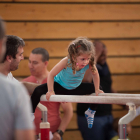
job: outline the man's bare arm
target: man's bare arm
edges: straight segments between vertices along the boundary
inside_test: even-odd
[[[16,130],[15,133],[15,140],[35,140],[35,134],[34,130]]]
[[[61,122],[58,128],[59,129],[63,131],[64,132],[68,125],[73,115],[73,108],[71,103],[61,103],[61,106],[64,112],[64,114],[61,120]],[[60,140],[61,140],[61,137],[60,136],[56,131],[53,135],[53,139],[51,140],[57,140],[55,139]]]

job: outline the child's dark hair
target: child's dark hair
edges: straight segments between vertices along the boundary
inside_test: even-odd
[[[77,38],[70,43],[68,47],[68,57],[70,60],[70,62],[68,62],[68,66],[71,66],[74,74],[76,73],[76,61],[75,61],[77,56],[81,55],[82,54],[86,54],[84,53],[91,55],[91,57],[89,63],[92,67],[92,71],[95,72],[94,64],[95,50],[93,43],[86,38],[82,37],[79,37]]]

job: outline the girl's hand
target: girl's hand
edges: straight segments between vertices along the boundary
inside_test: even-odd
[[[105,93],[101,90],[99,89],[95,91],[96,95],[97,97],[99,93]]]
[[[48,91],[46,94],[46,99],[49,101],[51,95],[55,95],[54,91]]]

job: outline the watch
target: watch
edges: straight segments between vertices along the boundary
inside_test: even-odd
[[[62,130],[58,129],[56,132],[62,137],[62,136],[64,132]]]

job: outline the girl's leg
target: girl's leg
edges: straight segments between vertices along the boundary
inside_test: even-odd
[[[71,90],[68,90],[64,88],[60,85],[58,83],[54,82],[54,88],[55,94],[62,95],[83,95],[90,94],[94,92],[94,85],[91,83],[81,83],[81,85],[75,89]],[[34,90],[34,91],[31,97],[31,101],[33,106],[33,111],[34,113],[37,106],[40,101],[40,97],[44,94],[46,94],[48,90],[47,85],[48,84],[44,84],[39,86]]]
[[[95,93],[95,91],[94,84],[92,83],[81,83],[75,90],[74,88],[74,92],[78,93],[76,94],[79,95],[88,95],[94,93]]]
[[[94,84],[92,83],[81,83],[80,86],[73,90],[73,94],[76,95],[74,94],[79,95],[89,95],[93,93],[95,93],[95,91]],[[90,109],[92,110],[96,110],[97,108],[97,104],[89,104]]]
[[[95,92],[94,85],[93,83],[81,83],[80,86],[79,85],[76,89],[70,90],[68,90],[62,87],[62,86],[55,82],[54,87],[55,94],[60,95],[87,95],[91,94]],[[97,106],[98,105],[93,104],[89,104],[89,105],[92,110],[96,110]]]
[[[48,90],[47,85],[46,83],[41,85],[37,87],[36,87],[31,97],[31,101],[33,109],[33,113],[34,113],[37,106],[40,101],[40,97],[44,94],[46,94]]]
[[[87,120],[88,125],[88,129],[89,127],[91,129],[93,125],[94,117],[96,111],[94,110],[96,110],[98,105],[96,104],[89,104],[89,106],[88,110],[85,111],[85,116]],[[91,83],[82,83],[76,90],[80,91],[78,93],[82,95],[88,94],[88,95],[95,92],[94,85]]]
[[[95,92],[94,85],[93,83],[82,83],[75,89],[69,90],[62,87],[62,86],[57,83],[56,82],[54,88],[55,94],[60,95],[88,95]],[[59,90],[58,88],[59,86]]]
[[[31,97],[31,101],[33,109],[33,113],[34,113],[37,106],[40,101],[40,97],[48,92],[48,90],[47,83],[41,85],[37,87],[36,87]],[[66,94],[68,90],[64,88],[60,85],[58,83],[54,82],[54,88],[55,94],[62,95],[60,94],[65,95]]]
[[[95,92],[94,85],[91,83],[81,83],[81,85],[75,89],[71,90],[67,90],[62,87],[62,91],[60,88],[59,91],[60,92],[57,92],[55,91],[56,94],[65,95],[63,94],[68,95],[84,95],[88,94],[88,95]],[[95,111],[97,107],[97,105],[95,104],[89,104],[89,108],[90,107],[85,113],[85,117],[86,116],[88,124],[88,128],[92,128],[93,123],[94,119],[94,115],[96,111]]]
[[[79,86],[75,89],[71,90],[67,90],[65,89],[61,92],[57,94],[61,94],[64,95],[62,94],[69,95],[88,95],[94,93],[95,93],[95,91],[94,84],[92,83],[81,83],[80,86]],[[94,110],[96,110],[98,105],[96,104],[89,104],[89,108],[90,107],[85,113],[86,118],[88,123],[88,128],[92,128],[93,123],[94,119],[94,115],[96,111]]]

